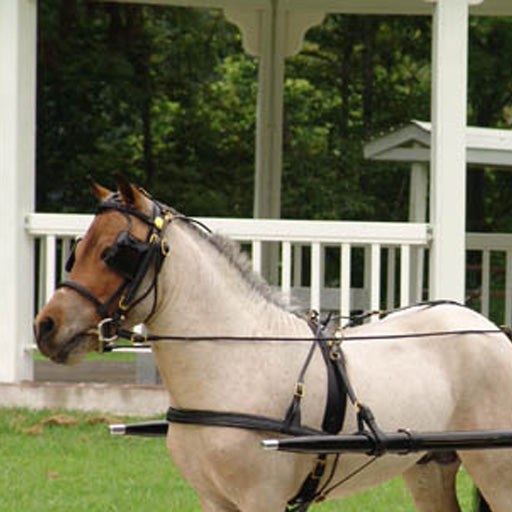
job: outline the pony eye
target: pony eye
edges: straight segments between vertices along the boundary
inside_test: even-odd
[[[109,245],[109,247],[106,247],[102,252],[100,256],[102,260],[106,260],[110,255],[112,253],[112,249]]]

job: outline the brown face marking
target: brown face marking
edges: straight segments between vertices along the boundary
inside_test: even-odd
[[[98,346],[97,336],[89,332],[98,324],[100,317],[93,303],[71,288],[59,288],[35,319],[34,329],[37,343],[43,354],[60,363],[76,363],[88,352],[95,350]],[[75,263],[68,279],[75,282],[86,289],[102,303],[112,297],[124,280],[102,260],[104,251],[115,243],[120,232],[130,228],[130,234],[144,241],[148,231],[148,226],[135,216],[130,216],[129,222],[125,214],[115,210],[109,210],[96,217],[84,237],[76,247]],[[129,206],[147,215],[151,213],[151,202],[135,188],[128,185],[133,191],[133,202]],[[110,197],[111,192],[98,185],[92,185],[98,198]],[[122,202],[127,205],[126,188],[120,192]]]

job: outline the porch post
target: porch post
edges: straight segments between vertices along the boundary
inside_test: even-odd
[[[284,13],[273,0],[269,10],[264,12],[262,19],[258,76],[257,121],[255,145],[255,173],[253,207],[253,218],[269,218],[278,219],[281,215],[282,140],[284,77],[285,58],[283,45]],[[279,248],[277,244],[267,243],[263,245],[262,260],[262,274],[271,284],[278,285],[278,274]]]
[[[301,51],[304,36],[307,30],[323,21],[324,12],[318,9],[306,10],[290,10],[283,0],[269,0],[269,8],[251,10],[235,7],[225,8],[224,12],[227,19],[238,26],[242,33],[244,49],[250,54],[259,58],[256,132],[255,149],[255,174],[253,208],[253,218],[281,218],[282,142],[283,136],[283,103],[285,58]],[[263,247],[262,258],[262,274],[272,283],[277,284],[278,276],[278,248],[276,244],[268,243]]]
[[[409,222],[425,223],[427,219],[428,174],[429,170],[428,164],[423,162],[415,162],[411,164],[409,199]],[[422,301],[423,288],[424,260],[425,252],[423,248],[419,247],[411,251],[410,258],[410,280],[409,295],[411,303]]]
[[[431,158],[431,187],[430,216],[433,238],[430,253],[430,274],[429,293],[430,299],[450,299],[464,302],[465,290],[465,244],[466,172],[465,137],[467,98],[468,0],[437,0],[434,7],[433,26],[432,129]]]
[[[33,244],[24,227],[25,214],[34,211],[35,179],[35,105],[37,0],[0,0],[0,228],[0,238],[2,246],[0,253],[0,345],[2,349],[2,362],[0,366],[0,382],[18,382],[24,379],[32,379],[33,374],[32,355],[26,348],[33,338],[32,329],[34,290],[34,267]]]

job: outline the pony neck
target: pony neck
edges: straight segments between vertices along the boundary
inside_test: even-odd
[[[288,333],[292,324],[304,322],[268,297],[260,286],[254,284],[229,257],[193,227],[182,221],[172,223],[168,238],[171,249],[159,278],[159,298],[156,311],[148,325],[149,330],[154,333],[196,336],[249,335],[260,335],[276,333],[285,328]]]
[[[150,332],[159,335],[211,337],[234,336],[258,337],[263,336],[293,336],[302,337],[312,335],[306,322],[268,299],[240,270],[233,262],[207,239],[182,222],[173,224],[169,234],[170,252],[162,269],[159,281],[159,296],[157,308],[148,326]],[[307,346],[298,347],[293,343],[280,346],[278,358],[270,345],[256,342],[239,347],[220,341],[195,343],[162,341],[153,345],[155,359],[166,387],[170,391],[174,405],[178,407],[203,409],[216,408],[220,402],[225,409],[249,412],[258,410],[277,415],[286,405],[296,374],[302,363]],[[259,400],[270,395],[277,397],[270,409],[268,403],[260,404]],[[275,390],[275,382],[283,382],[282,398]],[[283,367],[293,361],[291,373],[283,375]],[[265,391],[261,394],[254,394],[254,388]],[[265,372],[253,371],[264,366]]]

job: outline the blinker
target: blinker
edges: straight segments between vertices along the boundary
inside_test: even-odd
[[[153,243],[159,243],[162,255],[165,256],[168,252],[168,244],[155,233],[152,236],[148,244],[133,237],[128,231],[122,231],[118,237],[115,244],[108,248],[104,254],[103,259],[108,266],[125,278],[132,281],[136,276],[138,270]],[[76,257],[76,248],[78,243],[83,239],[80,237],[75,240],[65,264],[65,272],[70,273],[75,263]],[[155,225],[160,230],[163,226],[164,220],[160,217],[155,218]]]
[[[150,249],[151,245],[140,241],[135,238],[126,231],[122,231],[118,237],[114,245],[107,250],[103,258],[104,262],[113,270],[128,280],[132,280],[136,277],[137,273]]]

